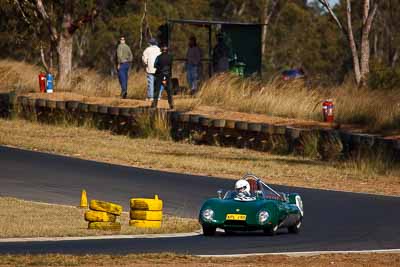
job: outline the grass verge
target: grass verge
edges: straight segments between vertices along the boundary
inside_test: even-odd
[[[303,81],[284,82],[278,81],[273,81],[266,83],[262,83],[258,80],[244,79],[231,75],[219,75],[212,78],[204,83],[200,90],[199,99],[199,105],[219,107],[228,110],[264,114],[281,117],[322,121],[322,100],[332,98],[335,106],[335,122],[342,124],[353,124],[364,126],[368,131],[377,132],[389,130],[399,130],[400,105],[396,104],[400,101],[400,91],[388,91],[364,89],[357,88],[353,85],[344,84],[338,87],[326,88],[308,88]]]
[[[16,119],[14,120],[0,120],[0,144],[88,159],[131,166],[177,172],[231,178],[236,179],[249,171],[263,178],[267,183],[314,188],[318,188],[395,195],[400,195],[400,176],[395,172],[384,175],[371,172],[361,172],[356,168],[299,157],[275,155],[251,150],[210,146],[202,146],[157,139],[132,138],[114,135],[106,131],[101,131],[89,128],[58,126],[35,123]]]
[[[168,253],[160,254],[133,254],[121,256],[105,255],[86,255],[82,256],[51,254],[49,255],[24,255],[18,256],[12,255],[0,256],[0,266],[136,266],[185,266],[190,267],[194,266],[198,267],[233,266],[237,267],[242,266],[285,266],[289,267],[293,266],[300,267],[329,266],[398,266],[400,263],[400,254],[378,254],[374,253],[368,254],[332,254],[309,256],[293,257],[272,255],[260,256],[224,258],[208,258]]]
[[[400,90],[380,90],[360,89],[351,84],[344,84],[340,86],[328,88],[309,88],[303,81],[283,82],[278,80],[267,82],[263,82],[258,79],[245,79],[232,75],[218,75],[203,82],[199,93],[189,105],[185,105],[185,109],[201,105],[217,107],[227,110],[262,114],[280,117],[322,121],[321,105],[323,100],[329,98],[333,99],[335,107],[335,121],[340,124],[354,124],[369,131],[398,134],[399,130],[400,106]],[[37,66],[22,62],[2,59],[0,63],[0,90],[14,90],[18,92],[38,92],[37,76],[40,70]],[[93,70],[77,69],[74,73],[70,92],[85,96],[98,97],[119,97],[120,89],[117,78],[100,75]],[[131,71],[129,78],[128,98],[144,99],[146,90],[146,74],[142,71],[137,72]],[[175,76],[179,76],[180,83],[185,81],[181,67],[176,64]]]
[[[110,231],[88,230],[87,227],[88,223],[84,219],[84,212],[87,210],[69,206],[33,202],[7,197],[0,197],[0,238],[31,237],[55,237],[78,236],[91,236],[96,235],[119,234],[129,235],[136,234],[173,233],[190,232],[200,229],[197,220],[164,215],[163,220],[162,227],[158,229],[146,229],[133,227],[129,226],[129,214],[125,212],[121,215],[120,220],[122,226],[121,231],[116,232]]]

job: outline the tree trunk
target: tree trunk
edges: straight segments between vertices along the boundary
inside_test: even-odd
[[[335,21],[340,29],[344,34],[347,38],[352,55],[354,75],[355,75],[355,80],[358,86],[363,86],[368,77],[369,71],[370,47],[369,40],[369,36],[374,18],[377,11],[378,6],[377,2],[374,2],[374,6],[372,12],[370,12],[370,8],[371,0],[363,0],[363,12],[362,16],[363,20],[361,41],[358,43],[360,50],[360,54],[359,56],[357,45],[354,37],[352,25],[352,19],[351,0],[346,0],[346,6],[347,28],[348,29],[344,28],[342,24],[331,8],[328,0],[318,0],[328,11],[331,16]]]
[[[364,86],[368,78],[368,77],[370,70],[369,66],[370,52],[370,46],[369,41],[368,34],[363,34],[361,42],[361,66],[360,81],[359,85],[362,86]]]
[[[376,3],[371,13],[370,8],[370,0],[364,0],[363,17],[363,23],[361,41],[361,53],[360,57],[361,63],[361,78],[359,86],[364,86],[367,81],[369,75],[370,69],[369,65],[370,55],[370,44],[369,37],[371,30],[373,20],[377,11],[377,7]]]
[[[262,11],[262,23],[264,24],[262,27],[262,57],[264,58],[266,50],[267,29],[267,23],[266,23],[268,19],[268,8],[269,0],[265,0],[263,1],[264,5]]]
[[[58,87],[60,88],[69,89],[71,85],[72,58],[73,42],[73,40],[72,35],[69,35],[61,34],[60,37],[57,47],[58,59],[58,80],[59,78]]]
[[[354,37],[352,26],[351,5],[350,0],[347,0],[347,9],[346,13],[347,17],[347,37],[352,54],[353,66],[355,78],[357,85],[359,85],[361,81],[361,77],[360,62],[358,57],[358,53],[357,48]]]
[[[397,49],[395,49],[395,51],[392,55],[390,60],[390,64],[391,68],[395,68],[397,61],[399,57],[399,54]]]
[[[45,58],[45,54],[42,42],[40,42],[40,47],[41,59],[43,67],[44,67],[46,72],[49,72],[49,67],[47,63]]]
[[[73,8],[72,10],[73,0],[64,0],[64,11],[62,25],[62,30],[58,40],[57,46],[58,62],[58,77],[59,81],[58,83],[58,87],[66,89],[69,89],[71,86],[72,58],[73,44],[73,37],[69,30],[71,26],[72,22],[72,16]]]
[[[379,56],[380,57],[378,48],[379,38],[378,33],[376,33],[374,34],[373,45],[372,54],[374,57],[374,58],[379,60]]]
[[[264,58],[266,53],[267,39],[267,34],[268,28],[271,18],[277,7],[279,0],[272,0],[271,7],[270,4],[271,0],[263,0],[263,5],[261,17],[261,23],[265,25],[262,26],[262,58]]]

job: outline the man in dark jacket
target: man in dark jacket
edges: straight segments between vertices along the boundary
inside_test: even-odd
[[[171,82],[172,72],[172,56],[168,54],[168,45],[161,45],[161,53],[156,59],[154,65],[156,69],[155,76],[156,77],[154,91],[154,98],[152,103],[152,107],[156,108],[158,103],[158,99],[161,86],[162,84],[167,93],[168,97],[168,102],[171,109],[174,109],[172,94]]]

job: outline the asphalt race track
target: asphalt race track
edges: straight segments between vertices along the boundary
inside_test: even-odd
[[[212,238],[200,236],[147,239],[129,239],[62,241],[0,243],[0,254],[9,253],[69,253],[76,254],[99,253],[113,253],[117,254],[155,252],[174,252],[200,255],[250,253],[320,251],[324,250],[338,251],[381,249],[400,249],[400,228],[398,224],[400,220],[400,198],[309,189],[274,186],[278,191],[297,192],[302,195],[305,211],[302,232],[298,235],[288,234],[283,230],[276,236],[270,237],[257,233],[247,233],[228,236],[221,233]],[[198,210],[205,199],[216,196],[216,190],[233,188],[234,180],[162,172],[101,163],[5,147],[0,147],[0,196],[12,196],[24,199],[63,204],[78,205],[81,189],[87,189],[88,199],[98,199],[116,202],[124,205],[124,210],[128,209],[129,197],[152,197],[157,193],[164,202],[164,213],[189,217],[197,217]]]

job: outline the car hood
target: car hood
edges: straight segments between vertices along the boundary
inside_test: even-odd
[[[202,210],[208,208],[213,210],[216,214],[220,214],[224,215],[229,213],[238,214],[253,214],[257,213],[262,209],[269,210],[273,210],[276,205],[276,200],[264,200],[266,199],[259,200],[259,199],[251,201],[240,201],[232,199],[227,200],[215,198],[206,201],[202,206]]]

